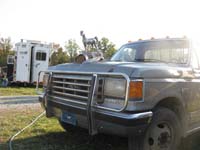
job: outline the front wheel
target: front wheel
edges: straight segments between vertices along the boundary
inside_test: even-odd
[[[129,150],[177,150],[180,142],[181,136],[181,127],[180,122],[177,116],[174,112],[167,108],[161,108],[163,107],[159,108],[154,112],[152,121],[150,125],[147,129],[143,137],[138,142],[140,146],[136,146],[135,144],[135,149],[132,144],[132,147],[129,147]]]

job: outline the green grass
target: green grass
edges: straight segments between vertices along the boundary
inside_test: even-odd
[[[0,87],[0,96],[14,96],[29,95],[36,95],[35,88],[36,87],[11,87],[3,88],[5,87]]]
[[[127,138],[121,138],[116,136],[104,135],[99,135],[92,138],[89,136],[87,131],[82,129],[78,129],[73,132],[65,132],[60,126],[57,119],[48,119],[45,117],[43,117],[38,121],[30,128],[29,128],[21,134],[14,140],[13,145],[14,150],[123,150],[127,149]],[[11,135],[13,135],[19,130],[29,123],[30,121],[43,111],[39,107],[32,107],[18,108],[20,109],[14,108],[10,108],[2,112],[1,107],[0,110],[0,150],[8,150],[8,141]]]
[[[89,136],[87,131],[82,129],[77,129],[73,132],[71,131],[65,132],[60,126],[57,119],[48,119],[44,116],[39,120],[31,127],[26,130],[21,134],[14,139],[13,144],[13,149],[16,150],[127,150],[127,138],[121,138],[117,136],[105,135],[98,135],[92,138]],[[38,104],[33,104],[29,105],[25,105],[24,107],[20,107],[23,105],[14,105],[7,108],[0,106],[0,150],[8,150],[8,141],[11,136],[28,124],[38,115],[43,111]],[[195,135],[191,136],[185,140],[185,145],[189,147],[183,150],[200,150],[200,134],[198,133]]]

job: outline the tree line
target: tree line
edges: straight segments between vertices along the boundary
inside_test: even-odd
[[[55,65],[59,64],[66,63],[74,62],[75,57],[79,54],[80,51],[82,51],[80,47],[74,39],[70,39],[65,43],[64,47],[58,47],[57,50],[53,51],[50,60],[50,65]],[[7,64],[7,56],[10,55],[14,55],[15,53],[14,49],[13,51],[13,46],[10,37],[6,38],[0,37],[0,67],[6,66]],[[115,44],[114,44],[107,38],[103,37],[99,42],[101,49],[102,53],[103,51],[104,57],[105,59],[109,59],[115,52],[116,51]]]

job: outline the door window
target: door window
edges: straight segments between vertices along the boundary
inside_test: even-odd
[[[36,55],[36,60],[41,61],[46,61],[46,53],[44,52],[37,52]]]

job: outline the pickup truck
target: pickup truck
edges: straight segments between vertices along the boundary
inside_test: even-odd
[[[62,127],[67,130],[72,126],[84,128],[88,130],[90,135],[94,135],[99,133],[114,134],[128,137],[129,150],[176,150],[180,143],[181,139],[200,129],[200,74],[199,49],[194,43],[187,38],[166,38],[162,39],[139,40],[135,42],[131,42],[124,45],[117,51],[109,61],[86,61],[79,63],[62,64],[50,67],[44,72],[43,81],[44,93],[40,95],[39,100],[46,111],[46,117],[57,117]]]

